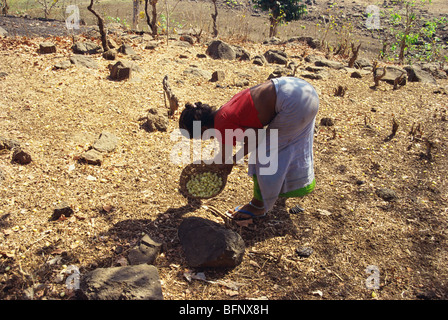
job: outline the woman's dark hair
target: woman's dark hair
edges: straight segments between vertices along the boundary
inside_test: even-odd
[[[189,134],[189,139],[193,138],[193,121],[201,121],[201,126],[206,126],[213,129],[214,123],[214,108],[206,104],[199,102],[194,103],[196,104],[187,103],[184,110],[182,112],[179,119],[179,128],[187,130]]]

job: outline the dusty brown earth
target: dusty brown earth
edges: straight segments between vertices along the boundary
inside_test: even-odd
[[[1,150],[0,156],[0,299],[27,299],[32,287],[35,299],[76,299],[65,287],[64,269],[71,264],[77,266],[82,274],[99,267],[125,265],[127,254],[145,232],[163,243],[163,251],[154,264],[159,270],[165,300],[267,299],[274,300],[357,300],[378,299],[385,300],[448,299],[447,219],[448,215],[447,170],[447,94],[433,93],[439,87],[448,85],[448,80],[439,80],[437,85],[409,83],[397,90],[384,82],[375,91],[371,74],[355,80],[347,71],[329,70],[330,76],[323,80],[309,80],[320,93],[320,108],[317,123],[323,118],[333,118],[334,126],[318,126],[315,137],[315,165],[317,188],[311,195],[276,205],[267,218],[245,227],[231,223],[224,224],[242,235],[247,247],[243,262],[231,270],[207,269],[189,270],[177,237],[177,228],[184,217],[197,216],[224,223],[223,219],[207,208],[211,205],[223,212],[249,200],[253,194],[246,164],[235,168],[224,191],[216,198],[197,204],[188,203],[177,191],[182,166],[170,162],[170,152],[175,142],[169,136],[177,127],[178,113],[171,119],[168,132],[148,132],[143,129],[141,119],[150,107],[165,108],[162,84],[163,76],[169,75],[172,86],[181,103],[201,101],[220,106],[242,89],[237,83],[248,80],[248,87],[263,82],[274,69],[275,65],[257,66],[248,61],[223,61],[196,57],[205,52],[206,46],[201,44],[185,47],[164,39],[155,50],[144,50],[147,41],[139,36],[131,41],[142,60],[136,61],[143,71],[130,80],[119,82],[109,80],[108,62],[99,55],[94,56],[100,66],[97,70],[73,66],[66,70],[54,70],[53,65],[71,56],[71,39],[62,37],[51,38],[57,45],[57,53],[44,55],[36,53],[42,38],[0,38],[0,136],[17,140],[34,159],[28,166],[11,163],[11,150]],[[117,149],[106,156],[102,166],[80,164],[77,160],[103,130],[111,132],[120,138]],[[224,70],[226,76],[220,87],[203,78],[184,73],[192,64],[205,71]],[[302,69],[306,64],[301,58],[316,51],[296,43],[282,47]],[[68,203],[75,211],[71,218],[49,221],[54,209],[62,202]],[[188,281],[184,274],[189,271],[204,272],[207,280],[222,280],[235,285],[231,288],[199,280]],[[369,265],[379,269],[380,289],[370,289],[366,287]],[[261,54],[273,47],[245,42],[244,47],[252,54]],[[393,190],[397,198],[388,201],[381,198],[378,191],[385,188]],[[312,248],[311,256],[303,258],[295,250],[302,247]],[[334,96],[337,85],[348,87],[344,97]],[[288,210],[297,204],[304,208],[303,212],[291,215]],[[393,118],[399,125],[396,135],[390,139]]]

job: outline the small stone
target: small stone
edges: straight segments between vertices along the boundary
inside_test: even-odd
[[[155,41],[150,41],[152,42],[148,42],[145,47],[145,49],[149,50],[153,50],[157,48],[159,45],[159,43]]]
[[[317,295],[321,297],[323,296],[323,292],[320,290],[316,290],[312,292],[313,295]]]
[[[296,253],[301,257],[308,257],[313,253],[313,249],[309,247],[301,247],[296,249]]]
[[[122,53],[126,55],[136,55],[136,53],[132,47],[131,45],[127,44],[122,44],[118,50],[118,52]]]
[[[190,67],[183,71],[184,75],[191,75],[191,76],[204,78],[208,80],[211,79],[212,75],[212,73],[208,71],[200,69],[196,67]]]
[[[44,54],[54,53],[56,52],[56,48],[55,44],[54,44],[50,42],[44,42],[39,45],[39,53]]]
[[[72,47],[73,52],[77,54],[94,54],[99,53],[102,51],[102,47],[95,43],[91,41],[86,41],[82,42],[79,42],[75,43]]]
[[[228,44],[220,40],[213,40],[209,45],[206,51],[206,54],[212,58],[215,59],[234,60],[236,57],[236,53],[232,47]]]
[[[161,131],[163,132],[167,131],[169,123],[167,112],[160,110],[162,109],[156,108],[150,108],[148,112],[147,118],[146,121],[143,126],[147,132]]]
[[[83,55],[77,54],[75,55],[70,57],[70,62],[75,65],[77,66],[81,66],[92,69],[98,69],[99,67],[96,61],[93,59]]]
[[[129,251],[128,258],[131,265],[143,264],[144,263],[148,264],[152,264],[155,260],[161,249],[162,244],[153,240],[149,235],[145,234],[138,245]]]
[[[326,75],[325,74],[325,73],[305,73],[301,75],[303,79],[304,78],[314,80],[322,80],[324,78],[322,74]]]
[[[362,78],[362,74],[358,71],[353,71],[355,72],[352,72],[350,76],[352,77],[350,78],[355,78],[360,79]]]
[[[240,235],[232,230],[225,228],[224,226],[212,221],[196,217],[188,217],[181,222],[178,231],[178,236],[186,258],[188,265],[192,267],[211,267],[216,268],[225,267],[223,268],[235,267],[241,263],[245,250],[245,246],[244,241]]]
[[[254,56],[253,60],[253,64],[261,66],[265,65],[267,62],[265,57],[263,56],[265,55],[258,55]]]
[[[23,165],[29,164],[32,160],[31,156],[20,148],[14,148],[13,154],[12,157],[12,161]]]
[[[50,219],[52,221],[58,220],[63,214],[65,217],[69,217],[72,216],[73,212],[73,210],[69,205],[64,202],[63,202],[55,208],[53,214]]]
[[[332,213],[327,210],[321,209],[317,209],[317,212],[321,215],[326,216],[330,216]]]
[[[193,37],[189,35],[182,35],[180,38],[181,41],[184,41],[189,43],[193,45],[195,41]]]
[[[59,62],[54,65],[54,69],[60,69],[64,70],[69,68],[72,64],[70,61],[66,60],[64,61]]]
[[[213,82],[223,81],[225,79],[225,75],[224,71],[217,71],[213,72],[213,73],[210,81]]]
[[[100,135],[98,139],[94,142],[93,147],[96,151],[105,153],[114,151],[117,146],[118,138],[113,134],[105,131],[100,134]]]
[[[265,57],[267,62],[271,63],[278,64],[286,65],[288,60],[287,59],[288,57],[286,53],[282,51],[278,50],[269,50],[264,54],[264,58]]]
[[[103,56],[104,59],[109,60],[115,60],[117,55],[117,54],[116,50],[112,49],[107,50],[109,51],[104,52],[102,56]]]
[[[13,139],[11,139],[0,137],[0,150],[4,149],[11,150],[15,148],[19,148],[20,147],[20,143],[17,141]]]
[[[91,149],[87,151],[81,156],[80,161],[88,164],[97,165],[101,165],[103,158],[102,153],[94,149]]]
[[[387,188],[381,188],[376,191],[377,196],[378,196],[384,200],[387,201],[392,201],[399,197],[397,196],[396,191]]]
[[[109,37],[107,39],[108,46],[111,50],[112,49],[118,48],[118,44],[114,41],[116,40],[114,40]]]
[[[132,62],[128,61],[118,61],[117,63],[111,66],[110,77],[112,80],[116,80],[119,81],[131,78],[133,72],[138,72],[141,70],[140,69],[137,65]]]
[[[317,60],[313,63],[317,66],[326,67],[333,69],[340,69],[344,68],[344,65],[342,63],[335,61],[330,60],[323,58]]]
[[[104,268],[98,268],[82,276],[80,283],[80,288],[83,298],[90,300],[107,300],[111,301],[122,300],[163,300],[163,294],[159,274],[156,267],[148,264],[139,264],[141,265]]]
[[[320,125],[325,126],[333,126],[334,124],[334,123],[333,119],[326,117],[324,118],[322,118],[320,122]]]

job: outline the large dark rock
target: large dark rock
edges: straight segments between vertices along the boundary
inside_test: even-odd
[[[239,234],[215,222],[197,217],[191,217],[183,220],[178,230],[178,235],[188,263],[192,267],[234,267],[240,264],[244,255],[245,247],[244,241]]]
[[[264,57],[265,57],[267,62],[271,63],[278,64],[286,65],[288,61],[288,58],[286,53],[280,50],[267,50],[269,51],[265,52]]]
[[[206,51],[206,54],[210,56],[211,58],[215,59],[219,59],[232,60],[236,59],[236,53],[234,49],[228,44],[220,40],[213,40],[209,45]]]
[[[315,66],[327,67],[332,69],[336,69],[337,70],[342,69],[345,67],[344,64],[340,63],[340,62],[327,59],[322,57],[323,58],[318,59],[314,62]]]
[[[98,69],[99,67],[97,62],[93,59],[87,56],[86,56],[78,54],[70,57],[70,62],[75,65],[77,66],[81,66],[92,69]]]
[[[118,52],[122,53],[126,55],[136,55],[136,53],[132,46],[128,44],[123,44],[119,47]]]
[[[43,54],[56,53],[56,47],[54,43],[46,41],[47,42],[44,42],[40,43],[39,48],[39,53]]]
[[[408,80],[411,82],[417,82],[424,83],[435,84],[437,83],[434,77],[429,72],[425,71],[418,66],[414,65],[409,65],[404,67],[404,68],[407,72],[408,76]]]
[[[139,265],[119,267],[103,268],[96,269],[86,274],[81,280],[80,288],[83,295],[86,299],[91,300],[163,300],[161,285],[157,268],[151,265],[145,264],[139,264]]]
[[[136,72],[140,72],[140,68],[135,64],[132,62],[128,61],[120,60],[111,67],[110,75],[110,79],[119,81],[131,78],[132,77],[132,73]]]
[[[399,77],[404,74],[404,75],[401,82],[400,81],[400,85],[405,85],[407,81],[407,74],[406,70],[396,66],[387,66],[386,69],[386,75],[379,80],[389,84],[394,85],[395,80]],[[378,74],[382,74],[383,70],[383,68],[379,68],[377,72]]]
[[[88,41],[80,42],[76,42],[72,47],[73,52],[77,54],[96,54],[102,52],[102,47],[95,43],[87,40]]]

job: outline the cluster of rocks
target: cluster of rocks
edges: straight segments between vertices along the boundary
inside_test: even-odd
[[[346,64],[313,54],[304,59],[309,64],[298,70],[297,64],[291,59],[303,57],[289,57],[284,50],[269,49],[262,54],[251,55],[244,47],[229,44],[221,40],[213,40],[208,43],[205,54],[198,54],[199,58],[209,57],[213,59],[249,61],[256,65],[261,66],[268,64],[278,65],[269,76],[268,79],[284,76],[296,76],[316,80],[328,79],[329,74],[328,69],[344,70],[350,73],[351,78],[362,78],[372,72],[372,63],[365,59],[357,59],[354,68],[348,68]],[[132,61],[141,59],[130,44],[124,43],[119,46],[110,36],[107,43],[110,49],[106,52],[95,42],[88,40],[76,42],[72,47],[74,54],[68,61],[62,61],[55,64],[55,69],[66,69],[73,65],[78,65],[93,69],[98,69],[97,61],[88,56],[94,54],[101,54],[106,60],[115,60],[118,53],[127,56],[126,60],[121,60],[109,65],[110,74],[109,79],[119,81],[132,78],[132,73],[141,72],[140,67]],[[404,85],[407,81],[437,84],[436,79],[446,79],[448,70],[441,70],[436,63],[407,65],[402,67],[390,66],[386,67],[386,75],[380,80],[387,83],[393,84],[397,77],[403,74],[407,75],[400,84]],[[217,70],[213,72],[202,70],[197,67],[191,66],[184,70],[184,74],[201,77],[213,82],[222,82],[225,78],[225,71]],[[311,37],[294,37],[284,41],[274,38],[264,41],[264,45],[287,45],[295,42],[304,44],[313,49],[319,49],[320,41]],[[39,53],[46,54],[56,52],[56,46],[47,41],[40,44]],[[178,40],[186,45],[192,45],[195,41],[194,37],[186,33],[180,36]],[[144,49],[155,49],[159,44],[154,41],[149,41]],[[243,82],[235,84],[242,87],[248,84]],[[300,70],[300,74],[295,73]]]
[[[104,155],[113,151],[117,148],[118,138],[114,134],[104,131],[99,135],[98,139],[94,142],[92,146],[79,157],[79,161],[82,162],[93,165],[102,165]]]
[[[233,46],[220,40],[214,40],[207,47],[206,54],[214,59],[239,60],[250,60],[256,65],[262,66],[268,64],[266,63],[277,65],[274,71],[269,75],[268,79],[285,76],[295,76],[298,69],[297,65],[285,51],[273,49],[267,50],[264,54],[252,56],[248,51],[243,48],[237,46]],[[373,73],[373,63],[367,59],[363,58],[356,60],[353,68],[349,68],[346,63],[332,60],[318,54],[310,54],[304,59],[307,64],[300,69],[300,77],[316,80],[328,79],[329,75],[328,69],[339,70],[343,70],[349,73],[352,78],[362,78]],[[437,63],[420,64],[406,65],[401,67],[397,66],[387,66],[385,76],[379,80],[394,85],[396,78],[405,75],[399,85],[404,85],[407,81],[433,84],[437,84],[437,79],[448,79],[448,68],[441,69]],[[274,38],[265,41],[264,43],[268,45],[275,44],[283,44],[295,42],[300,42],[305,44],[312,48],[319,48],[319,41],[310,37],[295,37],[283,42],[278,39]],[[202,70],[191,68],[184,72],[203,76],[210,79],[210,81],[222,81],[225,77],[224,73],[216,71],[212,75]],[[382,68],[378,68],[378,72],[382,72]],[[436,92],[444,92],[444,90],[439,90]],[[301,59],[301,57],[293,57]]]
[[[132,61],[141,60],[141,56],[137,54],[130,44],[124,43],[119,46],[112,38],[108,38],[108,42],[109,50],[105,52],[102,47],[95,42],[90,40],[87,40],[75,42],[71,48],[74,54],[67,60],[59,61],[54,65],[54,69],[69,69],[72,65],[81,66],[90,69],[98,69],[99,67],[96,59],[92,58],[91,55],[102,54],[102,57],[107,60],[116,60],[119,53],[127,57],[127,59],[118,61],[114,64],[109,64],[110,75],[110,79],[119,81],[131,78],[132,73],[141,71],[138,65]],[[38,52],[41,54],[51,54],[57,51],[56,45],[48,40],[44,42],[40,43]]]
[[[146,234],[140,240],[137,245],[130,250],[124,265],[107,268],[98,268],[83,275],[80,280],[79,296],[85,299],[94,300],[163,300],[163,295],[158,270],[154,263],[161,251],[163,244]],[[245,251],[245,243],[239,234],[215,222],[206,219],[195,217],[184,218],[178,229],[178,237],[184,253],[187,264],[192,268],[233,268],[241,264]]]
[[[106,268],[98,268],[83,275],[80,280],[79,294],[82,298],[90,300],[163,300],[163,295],[158,270],[153,264],[161,250],[162,244],[152,239],[149,235],[145,234],[136,246],[129,251],[126,263],[121,266]]]

